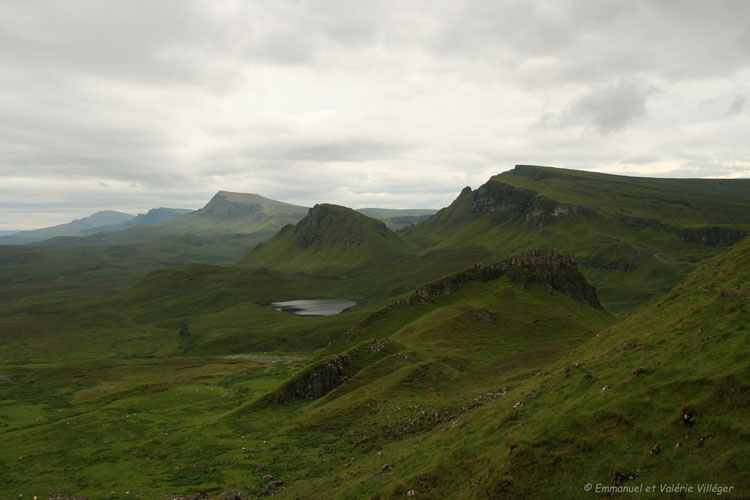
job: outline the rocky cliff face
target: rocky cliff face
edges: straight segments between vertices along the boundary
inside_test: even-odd
[[[296,399],[311,400],[321,397],[350,378],[354,372],[352,361],[348,354],[342,354],[331,359],[326,362],[312,367],[285,384],[275,395],[273,401],[279,405]]]
[[[700,228],[690,228],[678,230],[677,239],[679,241],[706,245],[714,247],[729,247],[747,237],[750,233],[747,231],[727,229],[720,227],[702,227]]]
[[[569,255],[564,256],[551,249],[529,249],[515,257],[495,264],[475,264],[469,268],[418,288],[408,297],[402,300],[406,303],[430,303],[435,296],[444,295],[449,297],[469,281],[478,281],[485,282],[497,279],[505,275],[523,287],[533,284],[541,286],[551,293],[555,291],[563,293],[576,300],[585,302],[596,308],[602,309],[595,290],[578,271],[574,257]]]
[[[522,220],[529,229],[537,230],[560,221],[581,216],[588,218],[596,218],[596,212],[581,206],[563,204],[543,196],[533,191],[517,188],[496,180],[491,180],[474,191],[467,187],[461,193],[451,206],[447,208],[446,218],[448,223],[467,223],[483,215],[490,214],[494,225],[498,225],[510,220]]]

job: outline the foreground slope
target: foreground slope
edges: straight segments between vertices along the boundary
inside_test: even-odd
[[[127,359],[2,365],[0,420],[0,494],[15,498],[59,492],[72,496],[124,498],[185,498],[205,492],[208,498],[252,498],[261,493],[282,498],[356,498],[571,498],[589,498],[584,485],[623,486],[713,483],[735,487],[720,498],[747,499],[749,396],[750,239],[707,262],[667,294],[612,327],[609,316],[596,306],[590,287],[571,268],[571,260],[539,251],[509,264],[476,266],[425,285],[361,322],[306,363],[279,354]],[[680,495],[660,494],[648,498],[672,498]]]
[[[588,498],[587,483],[620,499],[634,495],[625,488],[655,487],[650,498],[714,498],[718,493],[699,493],[699,485],[716,485],[723,488],[721,498],[747,498],[750,485],[746,472],[750,467],[750,398],[748,346],[750,342],[750,238],[725,253],[710,260],[664,296],[582,344],[563,359],[548,366],[531,377],[507,383],[508,392],[498,398],[478,399],[474,409],[452,416],[426,433],[418,429],[399,438],[379,441],[372,447],[365,438],[342,438],[356,461],[353,473],[339,474],[334,466],[322,478],[281,493],[282,498],[300,498],[325,485],[335,484],[329,498],[400,498],[409,494],[417,498]],[[665,492],[663,488],[676,484],[693,487],[692,493]]]
[[[511,171],[495,176],[476,190],[465,188],[454,202],[427,221],[400,232],[401,237],[430,251],[472,249],[509,256],[527,247],[544,246],[575,254],[584,274],[596,287],[606,308],[614,312],[625,312],[666,291],[707,258],[750,234],[750,180],[645,179],[531,166],[518,166]]]

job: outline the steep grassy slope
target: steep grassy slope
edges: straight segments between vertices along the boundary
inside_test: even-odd
[[[70,362],[63,364],[2,364],[0,419],[1,494],[10,497],[39,495],[54,491],[92,498],[159,498],[165,495],[194,495],[206,490],[208,498],[224,498],[229,489],[248,499],[263,491],[279,498],[349,498],[553,498],[578,499],[602,495],[584,491],[586,483],[596,487],[713,483],[735,487],[720,498],[747,498],[748,447],[750,347],[750,239],[706,263],[666,295],[610,328],[608,315],[588,302],[586,288],[563,258],[554,266],[520,264],[519,269],[479,266],[420,287],[412,295],[368,318],[303,366],[300,358],[268,353],[243,356]],[[337,365],[345,375],[331,391],[314,400],[292,398],[282,405],[272,401],[331,359],[349,357]],[[674,498],[680,495],[643,493],[644,498]],[[506,269],[490,280],[486,270]],[[685,497],[714,498],[696,493]]]
[[[320,204],[311,209],[306,217],[294,226],[287,226],[271,239],[255,248],[240,264],[244,266],[267,267],[272,269],[305,273],[328,274],[338,274],[354,268],[366,266],[371,267],[379,266],[403,257],[412,251],[409,245],[401,240],[380,221],[368,217],[348,208],[329,204]]]
[[[435,250],[446,249],[482,248],[490,255],[508,256],[528,247],[549,247],[575,254],[586,277],[596,286],[607,309],[614,312],[625,312],[666,291],[707,258],[746,235],[750,230],[750,191],[746,181],[652,179],[632,178],[541,167],[520,166],[513,170],[496,176],[475,191],[465,188],[454,202],[427,221],[400,232],[401,237],[424,248]]]
[[[109,226],[126,222],[136,218],[133,215],[110,210],[104,210],[83,218],[74,220],[68,223],[47,228],[16,232],[14,235],[0,237],[0,245],[15,245],[32,243],[60,236],[79,236],[87,234],[90,230]]]
[[[557,362],[527,378],[511,382],[504,396],[486,401],[424,432],[420,428],[397,438],[373,442],[363,437],[344,437],[363,420],[343,430],[337,447],[354,458],[352,472],[330,467],[320,480],[297,484],[282,493],[281,498],[303,498],[317,488],[333,485],[329,498],[401,498],[412,490],[414,498],[586,498],[596,495],[596,487],[656,487],[647,498],[713,498],[716,494],[699,494],[697,485],[711,483],[726,487],[721,498],[747,498],[750,485],[746,472],[750,466],[750,396],[748,347],[750,343],[750,238],[708,262],[663,297],[594,337]],[[678,483],[693,487],[693,494],[665,493],[661,488]],[[397,422],[408,412],[377,401],[377,409],[388,408]],[[629,498],[634,493],[622,492],[615,498]]]

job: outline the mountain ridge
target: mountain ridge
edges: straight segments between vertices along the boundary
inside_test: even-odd
[[[60,236],[77,236],[86,234],[86,231],[114,225],[124,223],[135,218],[136,216],[122,212],[111,210],[101,210],[90,215],[70,222],[50,227],[17,232],[9,236],[0,237],[0,244],[26,244],[33,243]]]
[[[255,247],[239,264],[244,266],[268,267],[272,269],[288,271],[295,270],[307,272],[337,272],[336,269],[352,269],[370,262],[381,262],[402,257],[410,252],[409,245],[403,241],[381,221],[367,216],[347,207],[330,204],[316,204],[298,224],[284,226],[273,238]]]

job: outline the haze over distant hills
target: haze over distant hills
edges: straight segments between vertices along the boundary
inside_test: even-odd
[[[0,231],[0,244],[24,244],[42,242],[46,245],[107,244],[132,243],[165,236],[222,234],[255,235],[258,242],[268,238],[285,225],[298,222],[307,212],[308,208],[269,199],[256,194],[220,191],[200,210],[164,208],[151,209],[145,214],[133,215],[109,210],[101,211],[84,218],[53,227],[26,231]],[[372,217],[383,220],[389,228],[396,230],[425,220],[438,211],[427,209],[395,209],[365,208],[358,211]]]
[[[17,232],[13,235],[0,238],[0,244],[24,244],[36,242],[60,236],[81,236],[87,234],[92,230],[101,230],[104,228],[122,224],[137,218],[130,214],[109,210],[103,210],[86,217],[74,220],[68,223],[46,228]]]

